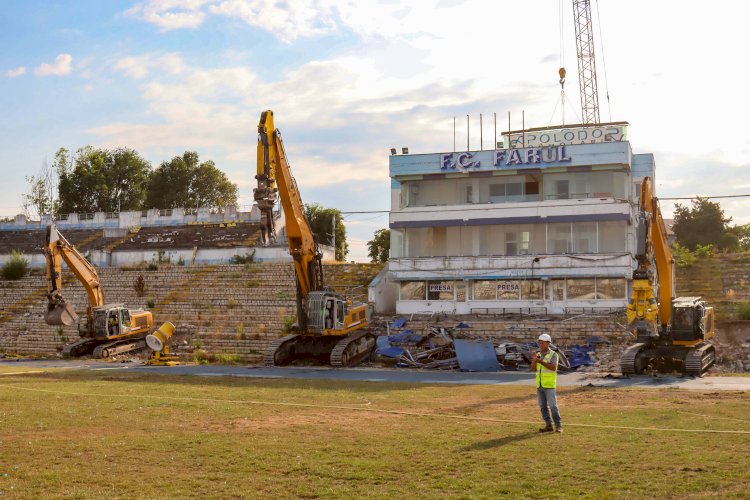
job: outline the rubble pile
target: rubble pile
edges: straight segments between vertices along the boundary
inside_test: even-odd
[[[431,327],[429,333],[422,335],[405,328],[405,319],[398,319],[389,325],[389,330],[397,333],[379,336],[374,359],[382,363],[405,368],[475,371],[515,370],[522,371],[529,370],[532,350],[538,349],[534,341],[523,343],[500,339],[489,340],[484,336],[472,332],[470,324],[460,323],[453,328]],[[577,344],[552,346],[561,356],[560,370],[605,373],[621,373],[620,361],[623,351],[631,344],[630,339],[610,339],[590,336],[584,345]],[[717,354],[716,364],[710,369],[710,373],[750,373],[750,341],[737,342],[733,339],[723,343],[720,335],[715,343]],[[469,352],[463,360],[456,341],[466,341],[483,347],[485,355],[480,358]],[[487,354],[488,347],[492,349],[498,365],[495,369]],[[485,369],[472,369],[478,365]]]

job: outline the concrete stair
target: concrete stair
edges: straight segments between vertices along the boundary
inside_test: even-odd
[[[177,352],[188,354],[198,347],[210,354],[232,354],[247,362],[259,362],[268,345],[284,333],[284,325],[296,319],[295,280],[291,263],[255,263],[243,265],[201,266],[161,265],[157,270],[104,268],[98,270],[107,303],[122,303],[133,309],[149,309],[153,312],[155,328],[167,320],[176,325]],[[53,327],[45,324],[43,318],[46,307],[46,278],[39,273],[15,282],[0,281],[0,352],[25,354],[48,355],[59,352],[64,344],[78,338],[75,327]],[[367,284],[380,270],[381,266],[362,264],[336,264],[323,266],[326,282],[335,290],[346,295],[351,290],[357,297],[366,297]],[[84,288],[65,270],[64,294],[67,300],[75,305],[79,315],[84,316],[87,303]],[[142,296],[137,295],[134,285],[138,276],[144,276],[145,290]]]

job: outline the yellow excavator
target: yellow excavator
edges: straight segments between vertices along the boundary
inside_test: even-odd
[[[89,303],[85,317],[78,324],[78,331],[81,339],[63,347],[63,357],[67,358],[91,354],[96,358],[103,358],[146,347],[145,338],[153,324],[152,313],[144,310],[131,310],[120,304],[105,304],[104,294],[96,270],[79,252],[74,246],[67,241],[53,224],[47,227],[45,252],[48,287],[48,303],[44,321],[49,325],[64,326],[73,326],[78,319],[73,305],[67,302],[62,295],[62,260],[86,289]]]
[[[280,132],[274,126],[273,111],[262,111],[258,129],[257,164],[257,186],[254,190],[254,199],[261,212],[261,231],[263,244],[270,244],[276,240],[273,209],[278,194],[284,214],[289,251],[293,259],[296,278],[297,323],[292,327],[292,333],[273,342],[266,353],[265,361],[267,365],[285,365],[301,358],[316,358],[327,364],[339,367],[353,366],[369,356],[375,346],[375,336],[360,329],[368,325],[370,311],[366,305],[359,303],[354,304],[324,287],[322,257],[317,242],[304,213],[304,207],[284,150]]]
[[[668,374],[676,369],[687,375],[701,376],[715,363],[715,347],[708,341],[714,337],[714,310],[699,297],[675,297],[673,260],[667,237],[667,233],[657,199],[653,195],[651,177],[645,177],[641,185],[637,231],[637,246],[636,251],[637,267],[633,274],[633,289],[626,312],[630,331],[636,338],[636,343],[626,349],[621,358],[621,370],[623,374],[638,374],[648,369]]]

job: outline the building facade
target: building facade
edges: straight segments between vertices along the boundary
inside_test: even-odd
[[[391,198],[391,252],[387,281],[399,292],[390,294],[395,300],[395,311],[400,314],[444,312],[462,314],[489,312],[528,312],[558,314],[580,311],[621,309],[626,306],[632,273],[635,267],[635,218],[641,179],[655,174],[652,154],[633,154],[627,138],[627,122],[613,124],[539,129],[503,134],[502,148],[491,150],[390,156]]]

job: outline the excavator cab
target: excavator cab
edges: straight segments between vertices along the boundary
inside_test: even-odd
[[[713,317],[713,307],[707,307],[704,301],[699,297],[681,297],[674,300],[673,307],[672,339],[675,341],[690,342],[698,342],[710,339],[714,336]]]
[[[119,337],[131,333],[131,320],[129,311],[122,306],[108,306],[98,307],[93,309],[94,323],[94,337],[98,339],[107,339],[115,337]]]

